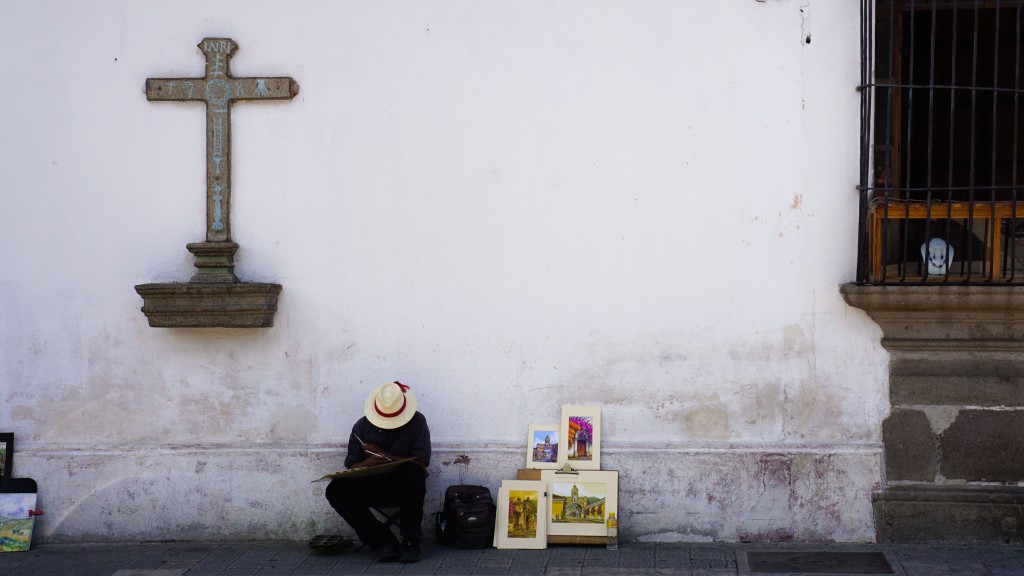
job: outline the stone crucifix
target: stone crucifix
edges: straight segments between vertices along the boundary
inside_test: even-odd
[[[198,45],[206,59],[206,75],[199,78],[150,78],[146,80],[146,93],[148,101],[205,101],[207,116],[207,191],[206,242],[187,244],[187,249],[195,255],[197,272],[192,278],[191,282],[239,282],[233,271],[233,257],[239,246],[231,240],[230,214],[231,192],[231,163],[230,110],[233,102],[243,100],[289,100],[298,93],[299,85],[291,77],[255,77],[235,78],[230,75],[229,61],[239,46],[230,38],[205,38]]]

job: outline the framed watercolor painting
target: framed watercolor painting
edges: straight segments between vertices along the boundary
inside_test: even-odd
[[[26,478],[12,478],[0,484],[0,552],[11,552],[26,551],[30,548],[34,526],[35,516],[41,513],[36,510],[37,498],[37,485],[34,479]]]
[[[600,406],[566,405],[562,407],[560,427],[559,465],[567,463],[575,470],[600,470],[601,419]]]
[[[607,516],[613,513],[618,516],[617,502],[618,490],[618,471],[582,471],[566,473],[553,470],[545,470],[541,473],[548,490],[549,499],[548,520],[548,534],[553,536],[558,535],[607,537]]]
[[[541,469],[554,469],[559,467],[559,449],[560,427],[556,424],[545,425],[537,424],[531,424],[529,428],[527,458],[526,468]]]
[[[495,547],[502,549],[543,549],[547,547],[547,523],[545,517],[548,510],[545,481],[504,480],[499,490],[495,531]]]
[[[13,463],[13,452],[14,450],[13,443],[14,433],[0,433],[0,481],[7,480],[11,478]]]

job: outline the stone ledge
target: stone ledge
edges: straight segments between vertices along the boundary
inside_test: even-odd
[[[872,495],[878,542],[933,542],[937,541],[1018,543],[1024,540],[1024,487],[986,486],[902,485],[888,487],[882,492]]]
[[[865,310],[883,329],[882,346],[890,350],[993,350],[1024,351],[1024,291],[1021,287],[993,285],[980,286],[878,286],[846,284],[839,287],[843,298],[849,305]]]
[[[282,289],[282,285],[265,283],[206,283],[188,282],[184,283],[165,283],[143,284],[135,286],[135,290],[145,300],[141,311],[147,316],[150,327],[194,327],[253,328],[273,326],[273,319],[277,309],[277,298]]]
[[[872,499],[876,501],[895,502],[920,502],[953,503],[963,502],[993,504],[1011,504],[1024,506],[1024,486],[988,485],[918,484],[900,484],[887,487],[884,491],[874,493]]]

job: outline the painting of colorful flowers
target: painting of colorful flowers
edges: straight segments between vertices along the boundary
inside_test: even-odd
[[[599,458],[600,452],[600,406],[562,406],[561,434],[562,442],[559,448],[565,453],[564,462],[568,463],[573,469],[590,470],[600,470]]]

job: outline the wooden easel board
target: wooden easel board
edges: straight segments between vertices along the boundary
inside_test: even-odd
[[[414,456],[387,463],[369,467],[351,469],[330,473],[311,482],[316,482],[327,479],[350,478],[354,478],[378,475],[392,472],[402,465],[415,460]]]

